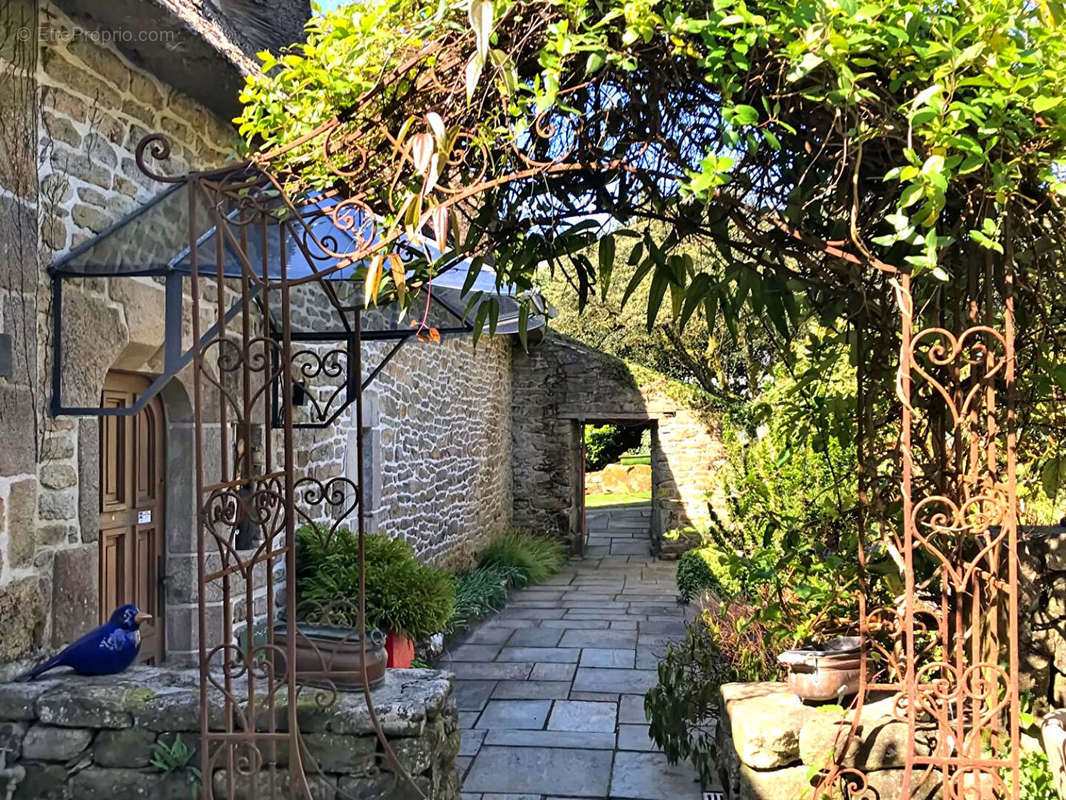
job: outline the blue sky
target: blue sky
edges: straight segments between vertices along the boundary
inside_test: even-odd
[[[317,0],[318,4],[321,6],[323,10],[331,10],[336,8],[341,5],[351,2],[353,0]]]

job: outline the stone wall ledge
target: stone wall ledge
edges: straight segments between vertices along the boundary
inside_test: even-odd
[[[848,738],[853,712],[833,703],[815,705],[803,703],[780,682],[722,684],[720,688],[721,719],[717,727],[722,781],[731,800],[793,800],[811,791],[811,775],[835,760],[845,768],[855,768],[864,774],[869,786],[878,797],[901,797],[905,756],[908,749],[907,724],[894,716],[895,695],[886,694],[872,697],[864,705],[852,737]],[[926,782],[915,781],[907,795],[914,800],[929,800],[940,795],[939,782],[934,774]],[[932,731],[918,729],[916,739],[919,749],[927,754],[932,753]]]
[[[199,744],[199,671],[137,666],[117,676],[90,677],[62,673],[38,681],[0,684],[0,748],[8,749],[8,766],[21,765],[27,773],[15,791],[14,800],[76,797],[121,800],[134,797],[189,798],[191,769],[165,775],[150,765],[157,742],[171,746],[178,737],[195,752]],[[375,733],[363,693],[301,687],[297,702],[304,764],[316,798],[343,796],[378,798],[418,796],[411,788],[399,785]],[[451,674],[435,670],[389,670],[385,682],[371,694],[382,727],[402,767],[415,777],[422,793],[430,800],[452,800],[459,795],[455,764],[460,738]],[[221,674],[214,673],[207,695],[213,729],[225,729]],[[274,778],[288,786],[288,741],[280,736]],[[276,694],[276,730],[285,731],[288,714],[287,692],[283,689]],[[233,697],[247,697],[246,678],[233,680]],[[227,783],[223,769],[213,771],[214,784]],[[225,751],[217,751],[216,762],[225,765]],[[259,731],[268,729],[266,717],[261,713]],[[199,768],[198,755],[188,765]],[[256,676],[260,687],[265,686],[263,676]],[[236,776],[237,784],[249,779]]]

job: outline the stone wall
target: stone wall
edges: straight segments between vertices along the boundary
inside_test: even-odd
[[[512,512],[511,447],[511,343],[509,337],[483,337],[475,350],[470,338],[445,339],[441,344],[409,342],[368,387],[366,423],[368,433],[369,527],[408,540],[423,558],[442,565],[464,567],[497,535],[510,525]],[[365,370],[372,369],[384,354],[383,346],[370,346],[364,358]]]
[[[178,737],[195,752],[188,765],[199,769],[199,672],[137,667],[117,676],[90,678],[69,675],[27,683],[0,684],[0,749],[7,748],[7,766],[25,770],[15,787],[14,800],[124,800],[151,796],[163,800],[184,800],[197,795],[189,768],[164,774],[150,764],[157,745],[172,746]],[[460,736],[450,674],[429,670],[389,670],[384,684],[372,691],[372,699],[386,736],[402,767],[415,778],[419,792],[393,772],[371,725],[363,692],[330,694],[328,703],[301,702],[298,713],[306,774],[315,798],[359,798],[363,800],[413,800],[421,795],[428,800],[455,800],[459,787],[456,765]],[[215,730],[224,730],[222,693],[212,689],[208,696],[209,714]],[[286,742],[279,744],[275,784],[285,791],[290,784]],[[224,768],[214,772],[215,792],[226,796]],[[237,797],[248,796],[248,778],[235,777]],[[288,713],[282,697],[276,712],[283,721]],[[266,772],[260,774],[260,786],[265,786]],[[247,690],[234,686],[237,697]]]
[[[1019,615],[1022,679],[1021,688],[1030,692],[1036,713],[1043,713],[1052,708],[1066,708],[1066,532],[1061,528],[1049,528],[1027,533],[1023,530],[1025,540],[1020,550],[1019,595],[1021,610]]]
[[[893,717],[894,697],[886,696],[866,701],[857,730],[846,752],[840,752],[852,722],[849,713],[834,705],[820,707],[804,704],[781,683],[724,683],[720,689],[721,716],[717,728],[720,775],[728,800],[792,800],[813,794],[812,776],[836,757],[844,767],[857,767],[864,773],[874,797],[883,798],[907,797],[913,800],[929,800],[940,795],[940,785],[935,779],[920,783],[917,771],[911,785],[904,791],[904,756],[911,747],[906,723]],[[930,738],[920,727],[914,740],[919,751],[931,755]]]
[[[474,348],[470,336],[448,337],[437,343],[408,339],[374,378],[364,393],[363,429],[365,510],[368,529],[408,540],[422,561],[461,569],[511,522],[511,337],[485,335]],[[327,429],[298,431],[296,442],[296,464],[301,471],[322,480],[343,475],[356,484],[357,448],[354,406]],[[397,342],[393,341],[364,341],[362,357],[363,379],[369,378]],[[370,312],[363,321],[365,329],[379,329],[390,324],[379,312]],[[304,310],[293,315],[296,325],[329,322]],[[316,387],[319,398],[328,397],[339,378]],[[429,322],[439,325],[456,324],[435,313]]]
[[[717,419],[685,400],[685,393],[665,379],[639,384],[624,363],[559,335],[548,335],[527,354],[516,350],[512,368],[513,457],[515,524],[547,531],[575,542],[581,528],[579,495],[581,422],[648,422],[652,427],[653,536],[680,527],[705,525],[708,521],[707,496],[719,489],[716,474],[725,457]]]
[[[94,417],[52,419],[47,413],[52,342],[50,294],[45,269],[55,256],[79,245],[164,188],[139,172],[134,161],[134,146],[146,132],[164,131],[175,144],[169,169],[178,172],[220,165],[233,150],[236,135],[226,123],[127,60],[109,45],[97,43],[53,5],[14,0],[0,14],[0,80],[19,91],[0,91],[4,130],[0,132],[0,332],[10,335],[17,357],[13,376],[0,384],[0,532],[0,664],[70,640],[97,622],[98,421]],[[65,403],[97,406],[105,376],[110,369],[159,373],[162,341],[162,287],[148,278],[109,280],[87,279],[70,284],[64,295]],[[189,508],[191,438],[188,393],[177,380],[163,395],[168,424],[168,459],[179,507]],[[174,653],[193,653],[194,607],[187,580],[169,587],[168,640]],[[189,515],[177,516],[168,528],[169,573],[179,575],[194,551]],[[172,248],[160,231],[159,247]]]

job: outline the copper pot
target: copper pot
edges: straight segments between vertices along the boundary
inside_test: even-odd
[[[837,700],[856,694],[859,688],[861,643],[858,637],[840,637],[819,645],[786,651],[778,655],[778,662],[788,670],[788,689],[802,700],[816,701]]]
[[[349,628],[298,622],[295,646],[295,668],[297,683],[341,690],[360,690],[364,687],[363,666],[363,642],[357,631]],[[374,630],[366,632],[366,675],[370,689],[380,685],[386,674],[387,656],[384,645],[384,635]],[[283,624],[275,632],[275,643],[283,652],[288,645],[288,629]],[[284,664],[283,653],[275,653],[276,668],[280,675]]]

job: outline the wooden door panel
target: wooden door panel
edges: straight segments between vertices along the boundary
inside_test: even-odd
[[[127,574],[128,576],[129,528],[119,528],[100,532],[101,553],[100,564],[100,617],[105,620],[114,609],[126,603],[129,596]]]
[[[162,560],[160,549],[162,543],[159,528],[155,525],[150,526],[141,526],[136,529],[135,566],[135,575],[136,587],[133,600],[141,610],[152,615],[153,619],[141,625],[142,644],[141,661],[145,663],[156,664],[162,659],[163,644],[162,639],[163,611],[159,602],[159,571]]]
[[[158,497],[159,483],[157,472],[158,460],[156,451],[158,435],[154,408],[151,404],[135,417],[135,468],[134,479],[136,506],[141,507],[153,504]]]
[[[135,603],[143,612],[153,615],[153,620],[141,626],[142,643],[139,661],[143,663],[160,663],[164,656],[164,610],[162,603],[160,580],[165,557],[164,523],[163,426],[162,406],[156,398],[132,417],[103,417],[100,424],[100,575],[101,619],[107,619],[115,608],[125,603]],[[132,407],[149,382],[138,376],[110,373],[105,383],[102,402],[106,408]]]
[[[127,482],[126,475],[128,462],[127,431],[128,425],[125,417],[101,417],[100,428],[100,446],[101,468],[100,482],[101,496],[101,512],[122,510],[126,507],[127,493]],[[121,392],[105,391],[103,401],[103,408],[121,408],[127,406],[127,395]]]
[[[142,611],[155,616],[157,611],[158,578],[157,571],[158,554],[156,548],[156,533],[154,528],[136,528],[135,565],[135,581],[134,602]]]

